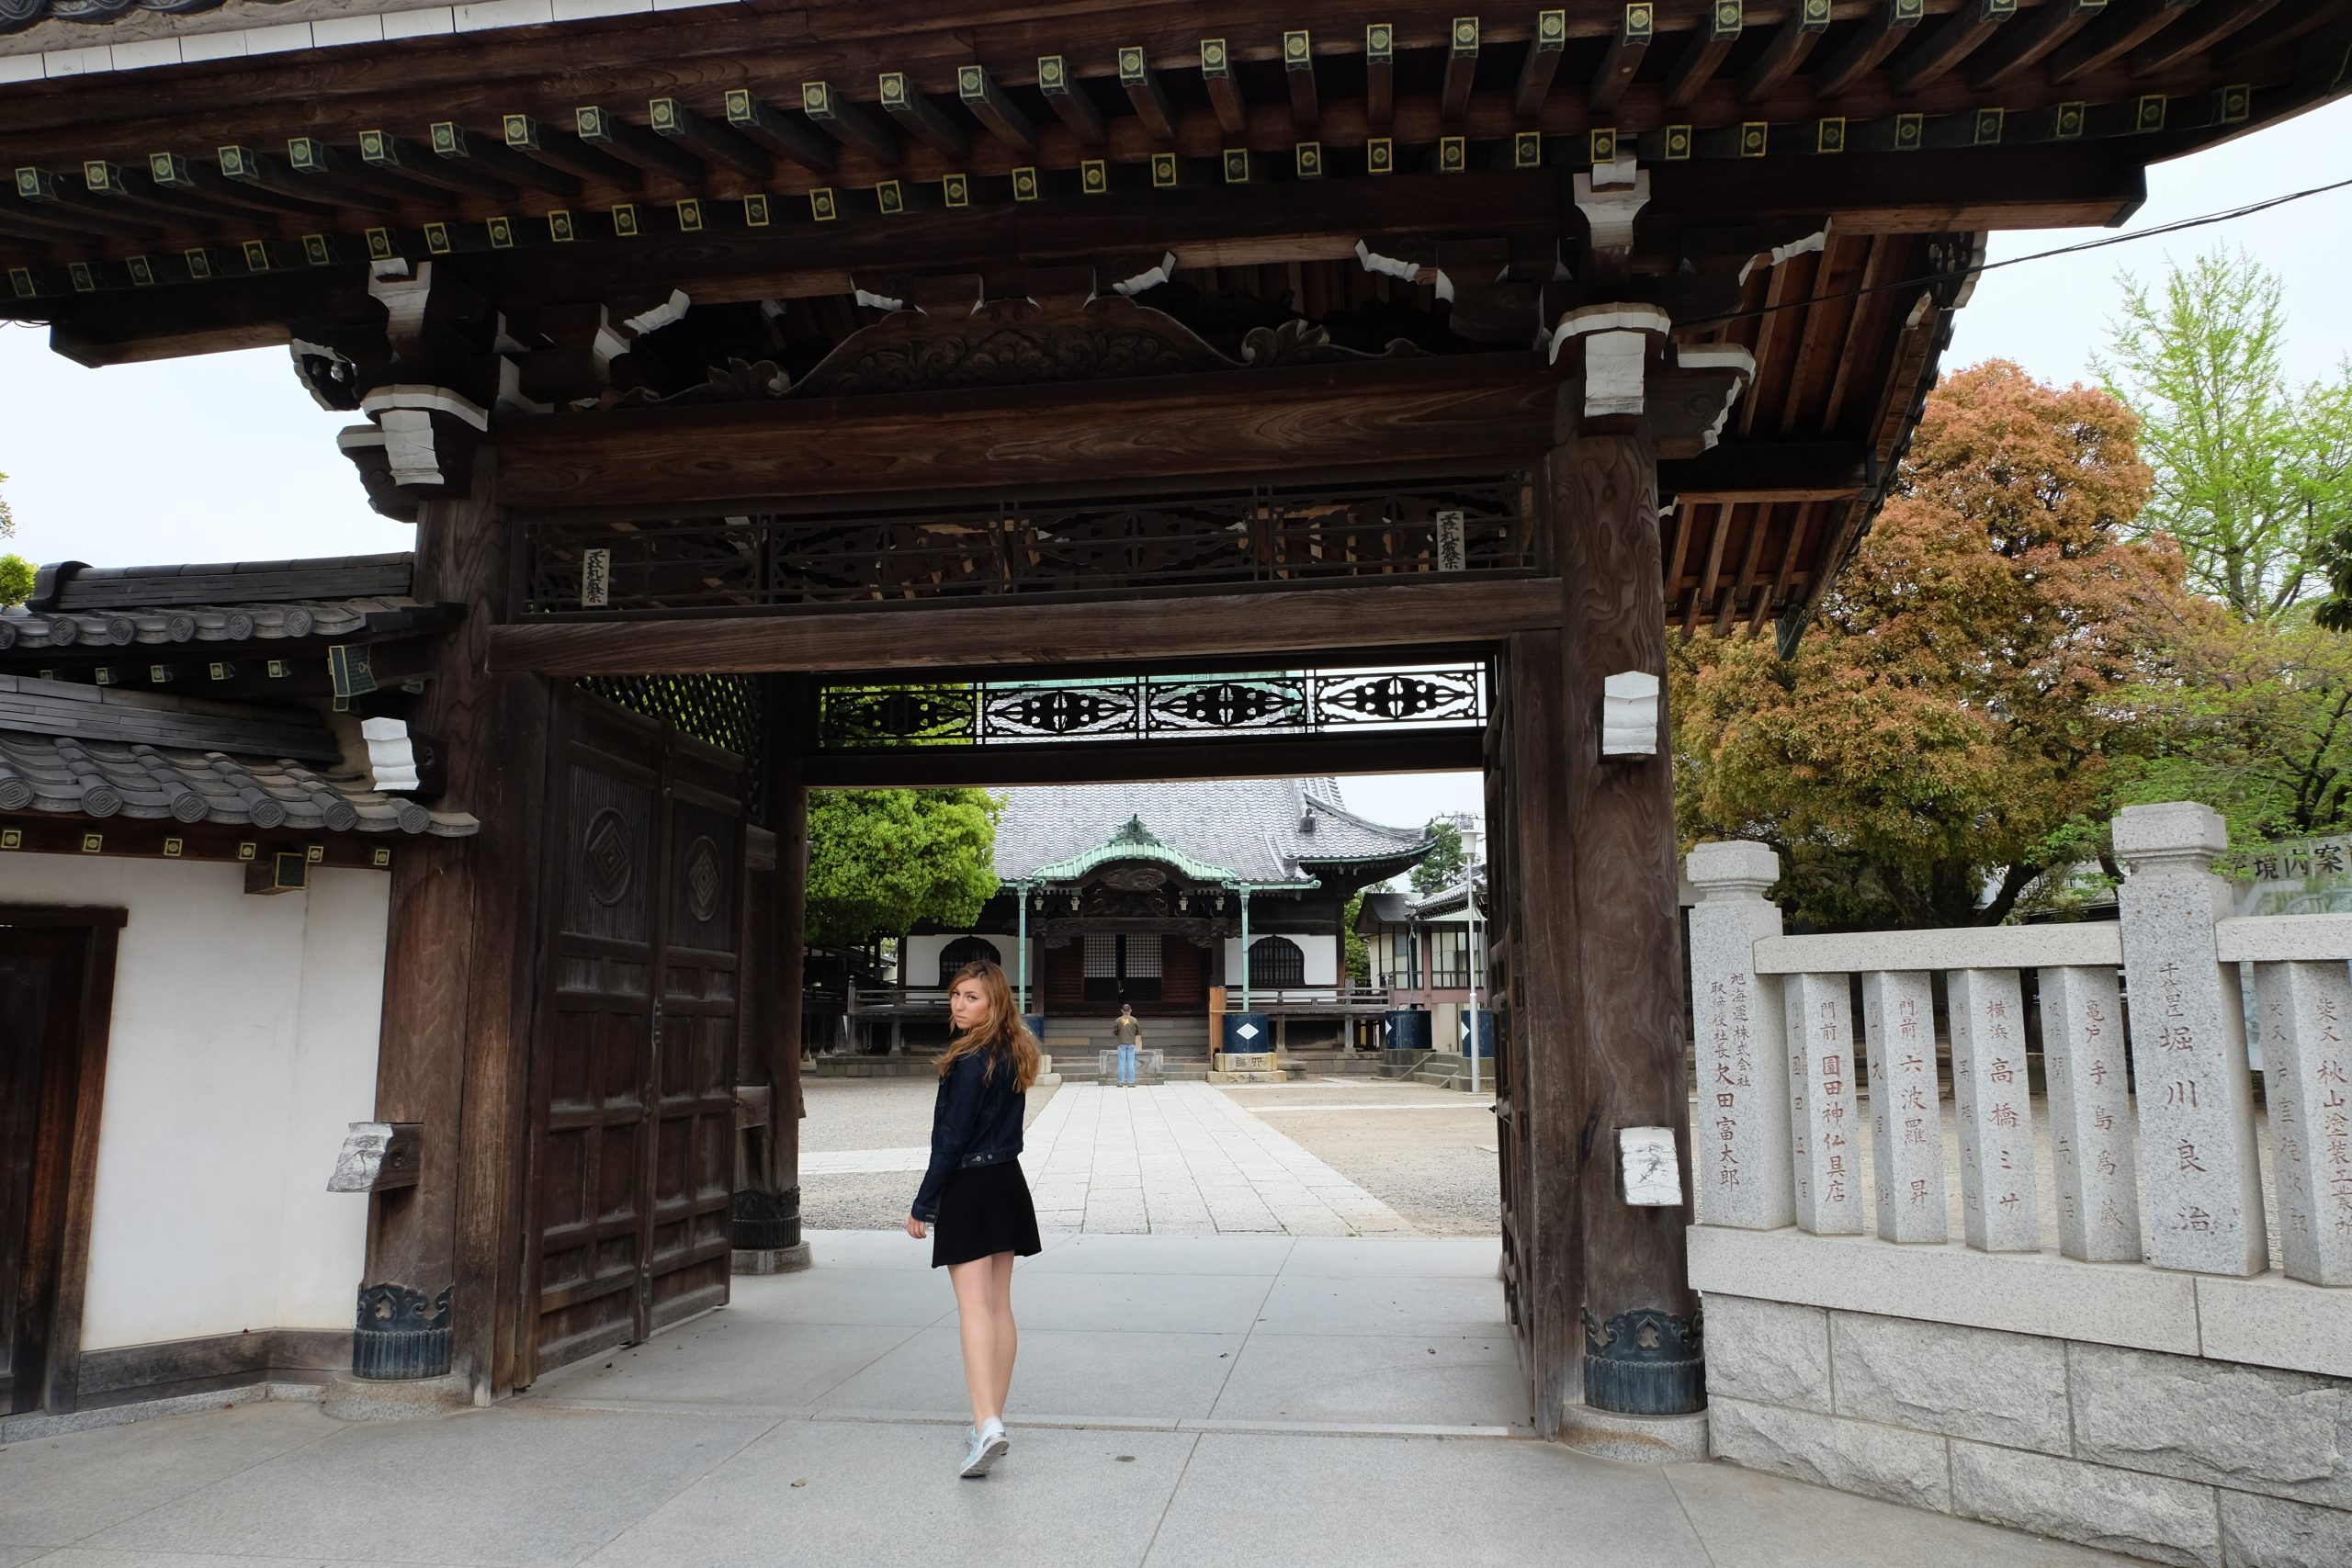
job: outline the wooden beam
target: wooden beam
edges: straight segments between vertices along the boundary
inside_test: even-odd
[[[1453,18],[1440,98],[1442,120],[1449,126],[1460,122],[1466,112],[1476,72],[1480,45],[1480,21],[1476,16]]]
[[[2007,85],[2102,15],[2109,0],[2052,0],[2029,18],[2014,25],[1978,51],[1971,66],[1970,84],[1975,90],[1988,90]]]
[[[508,151],[529,161],[578,176],[611,184],[625,191],[635,191],[643,186],[643,171],[598,146],[592,146],[573,132],[543,124],[529,114],[510,112],[502,115],[502,138]],[[469,143],[469,152],[481,148],[480,141]]]
[[[891,750],[810,755],[805,762],[807,782],[814,787],[1012,787],[1033,784],[1107,784],[1175,780],[1297,777],[1307,774],[1356,774],[1478,768],[1485,739],[1475,728],[1352,733],[1342,730],[1309,737],[1205,737],[1175,740],[1080,742],[976,748],[924,747]],[[1365,655],[1375,665],[1385,656],[1377,650]]]
[[[222,177],[216,169],[169,152],[152,153],[146,162],[149,175],[160,187],[202,192],[220,202],[277,216],[340,217],[339,209],[329,204],[306,201],[253,186],[232,182]]]
[[[1137,118],[1154,140],[1162,143],[1172,141],[1176,132],[1171,105],[1143,45],[1120,46],[1117,56],[1119,80]]]
[[[1815,98],[1827,101],[1879,65],[1898,45],[1905,41],[1925,15],[1925,0],[1880,0],[1880,9],[1859,25],[1845,49],[1814,75],[1812,86]]]
[[[2049,54],[2048,80],[2055,87],[2109,64],[2179,20],[2199,0],[2138,0],[2132,5],[2115,7],[2097,22]]]
[[[1544,100],[1552,96],[1552,82],[1560,74],[1560,59],[1568,47],[1568,13],[1563,10],[1544,11],[1535,17],[1535,36],[1527,41],[1527,57],[1519,62],[1519,81],[1510,95],[1511,112],[1522,119],[1533,119],[1544,112]],[[1615,77],[1625,28],[1611,35],[1610,47],[1593,78],[1594,109],[1600,109],[1616,101],[1613,96],[1605,103],[1599,97],[1603,78]],[[1642,45],[1648,46],[1648,6],[1629,5],[1624,10],[1628,28],[1637,16],[1644,20]],[[1637,68],[1642,59],[1638,49],[1633,58]]]
[[[863,106],[847,99],[829,82],[819,80],[801,85],[802,112],[830,136],[887,167],[896,167],[903,161],[902,144],[888,127]]]
[[[1738,96],[1743,104],[1752,104],[1771,95],[1804,63],[1829,25],[1831,11],[1829,0],[1799,0],[1742,79]]]
[[[359,141],[361,162],[375,167],[387,168],[428,184],[463,195],[481,196],[494,201],[512,202],[520,195],[516,184],[495,176],[458,152],[436,156],[383,130],[362,130]]]
[[[2137,80],[2187,62],[2197,54],[2222,41],[2273,10],[2279,0],[2208,0],[2181,24],[2177,24],[2133,51],[2129,61],[2130,74]]]
[[[1126,479],[1270,472],[1362,463],[1510,460],[1539,445],[1548,420],[1549,374],[1536,353],[1509,353],[1359,366],[1227,372],[1131,380],[836,400],[795,400],[571,417],[521,416],[498,423],[502,502],[515,507],[686,506],[776,496],[843,496],[1089,482],[1113,473]]]
[[[1106,139],[1102,116],[1085,88],[1071,76],[1061,54],[1040,56],[1037,62],[1038,87],[1059,119],[1084,146],[1102,146]]]
[[[583,142],[648,173],[695,185],[707,176],[707,164],[691,152],[602,105],[582,105],[576,110],[574,130]]]
[[[787,118],[749,90],[738,89],[728,92],[725,106],[728,124],[757,143],[816,174],[829,175],[838,166],[834,143],[803,124]]]
[[[376,190],[365,189],[323,175],[298,175],[279,164],[275,158],[250,148],[233,144],[218,148],[216,154],[220,170],[225,179],[298,200],[307,206],[340,206],[369,212],[385,212],[397,209],[399,201]]]
[[[1022,154],[1035,154],[1037,145],[1035,125],[1008,96],[983,66],[974,65],[962,66],[958,74],[958,96],[966,109],[1006,146]]]
[[[1749,502],[1747,542],[1739,572],[1720,598],[1713,630],[1718,637],[1727,632],[1742,595],[1751,589],[1773,506],[1770,502]]]
[[[1722,0],[1710,6],[1708,22],[1694,34],[1668,79],[1665,103],[1670,107],[1685,107],[1704,90],[1745,28],[1741,0]]]
[[[79,180],[54,178],[44,170],[19,168],[15,171],[17,202],[4,209],[34,222],[45,220],[61,228],[143,241],[158,239],[166,228],[187,231],[193,227],[185,218],[165,224],[140,217],[91,192]]]
[[[1283,63],[1294,127],[1302,133],[1310,135],[1318,129],[1320,118],[1319,98],[1310,33],[1306,29],[1294,29],[1283,34]]]
[[[940,108],[929,96],[913,85],[902,72],[882,73],[877,80],[878,98],[885,111],[919,140],[950,161],[962,161],[969,151],[970,138],[967,127]]]
[[[1366,122],[1371,130],[1387,130],[1394,119],[1394,52],[1396,30],[1392,23],[1375,22],[1366,26]]]
[[[2016,0],[1964,0],[1963,5],[1898,61],[1891,81],[1895,93],[1907,96],[1932,83],[1961,63],[2016,14]]]
[[[1200,69],[1204,85],[1219,125],[1227,137],[1238,137],[1245,132],[1249,119],[1248,106],[1232,70],[1232,60],[1226,38],[1204,38],[1199,44]]]
[[[1777,442],[1722,444],[1697,458],[1660,462],[1659,491],[1688,502],[1767,502],[1846,498],[1861,493],[1867,483],[1868,452],[1859,445],[1842,442]]]
[[[322,190],[368,193],[400,203],[440,200],[435,188],[406,175],[364,164],[318,136],[300,135],[287,139],[286,158],[298,181],[312,182],[311,199],[318,199]]]
[[[225,221],[254,222],[250,209],[187,190],[159,186],[143,167],[136,169],[101,160],[86,161],[81,174],[83,188],[132,217],[152,220],[168,227],[215,227]]]
[[[705,118],[672,96],[651,98],[648,107],[650,127],[654,133],[680,144],[706,163],[725,165],[754,179],[764,180],[772,174],[773,163],[766,150],[733,128]]]
[[[503,129],[500,140],[471,134],[466,127],[451,122],[438,122],[431,128],[432,151],[452,178],[471,177],[495,185],[526,186],[566,199],[577,195],[582,186],[579,175],[555,168],[504,143]],[[421,170],[407,171],[404,163],[397,166],[421,180],[432,179]],[[369,166],[379,166],[370,158]]]
[[[997,605],[650,621],[509,624],[488,629],[487,668],[494,673],[527,671],[547,676],[909,670],[967,663],[1033,665],[1118,660],[1146,648],[1158,654],[1258,656],[1337,647],[1385,648],[1432,642],[1460,643],[1465,626],[1491,638],[1558,624],[1563,611],[1558,581],[1537,578],[1483,581],[1409,582],[1071,604],[1012,603]]]
[[[1648,4],[1628,4],[1617,28],[1611,32],[1587,90],[1591,111],[1597,115],[1613,110],[1643,65],[1654,36],[1654,6]],[[1532,117],[1540,111],[1566,39],[1565,13],[1546,12],[1544,17],[1559,17],[1558,41],[1547,48],[1547,39],[1541,27],[1523,70],[1515,107],[1523,117]]]

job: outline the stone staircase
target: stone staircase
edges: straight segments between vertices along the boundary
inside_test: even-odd
[[[1144,1018],[1144,1046],[1162,1052],[1164,1066],[1160,1082],[1207,1081],[1210,1065],[1208,1025],[1204,1016]],[[1077,1083],[1114,1081],[1115,1074],[1098,1075],[1099,1052],[1114,1047],[1111,1018],[1084,1018],[1058,1020],[1048,1014],[1044,1046],[1057,1060],[1064,1081]]]

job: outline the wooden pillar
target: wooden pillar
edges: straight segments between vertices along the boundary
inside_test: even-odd
[[[1566,725],[1561,633],[1543,632],[1513,635],[1504,662],[1509,734],[1506,749],[1514,914],[1508,946],[1512,1070],[1505,1089],[1514,1150],[1512,1192],[1518,1304],[1534,1390],[1537,1430],[1544,1438],[1559,1438],[1567,1409],[1582,1401],[1584,1262],[1579,1197],[1581,1141],[1589,1134],[1579,1107],[1579,1061],[1586,1048],[1574,906],[1576,861],[1563,736]]]
[[[368,1375],[418,1378],[455,1371],[478,1404],[512,1385],[522,1252],[527,1034],[536,953],[549,683],[537,676],[487,674],[484,655],[492,626],[503,616],[510,579],[508,528],[495,503],[494,455],[477,453],[468,498],[425,502],[419,518],[414,592],[420,600],[463,604],[468,613],[413,717],[414,728],[442,743],[447,781],[446,804],[479,818],[479,835],[449,845],[419,846],[394,858],[379,1051],[377,1118],[424,1126],[418,1184],[373,1200],[358,1316],[362,1342],[376,1341]]]
[[[732,1225],[739,1269],[762,1273],[807,1262],[801,1234],[797,1173],[798,1122],[803,1111],[800,1077],[808,863],[808,790],[804,781],[804,716],[808,682],[787,676],[775,684],[767,756],[753,762],[766,769],[770,825],[776,838],[775,867],[752,874],[744,952],[750,956],[759,1005],[747,1016],[740,1046],[743,1080],[770,1088],[765,1157],[758,1168],[747,1169],[733,1201]]]
[[[1639,423],[1588,419],[1583,386],[1564,388],[1562,431],[1544,465],[1544,491],[1566,604],[1562,647],[1561,801],[1575,863],[1566,961],[1577,970],[1576,1138],[1556,1151],[1570,1159],[1581,1228],[1585,1403],[1597,1409],[1649,1416],[1696,1411],[1703,1403],[1696,1306],[1688,1283],[1685,1247],[1690,1186],[1670,756],[1664,714],[1665,620],[1655,445]],[[1671,1208],[1628,1205],[1618,1169],[1620,1131],[1639,1126],[1671,1129],[1686,1201]],[[1660,682],[1656,748],[1649,755],[1601,755],[1603,682],[1620,672],[1645,672]]]

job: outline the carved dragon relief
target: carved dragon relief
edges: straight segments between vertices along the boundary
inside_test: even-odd
[[[614,401],[622,404],[723,403],[784,398],[845,397],[975,388],[1002,388],[1419,356],[1427,352],[1401,337],[1375,355],[1333,344],[1326,329],[1303,320],[1253,328],[1243,336],[1239,359],[1227,355],[1173,317],[1119,295],[1083,300],[999,299],[956,317],[903,309],[850,335],[797,382],[775,361],[729,358],[701,383],[666,396],[640,388]]]

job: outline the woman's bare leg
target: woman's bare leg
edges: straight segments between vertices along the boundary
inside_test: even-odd
[[[987,1259],[989,1266],[989,1303],[994,1330],[995,1360],[993,1392],[997,1412],[1001,1416],[1009,1396],[1009,1389],[1017,1353],[1017,1330],[1012,1308],[1011,1291],[1015,1256],[1010,1252],[1000,1252]]]
[[[1009,1368],[1009,1358],[1002,1357],[998,1348],[998,1323],[992,1298],[994,1258],[981,1258],[947,1266],[957,1301],[963,1362],[976,1429],[1001,1415],[1005,1383],[997,1371],[1001,1358]]]

